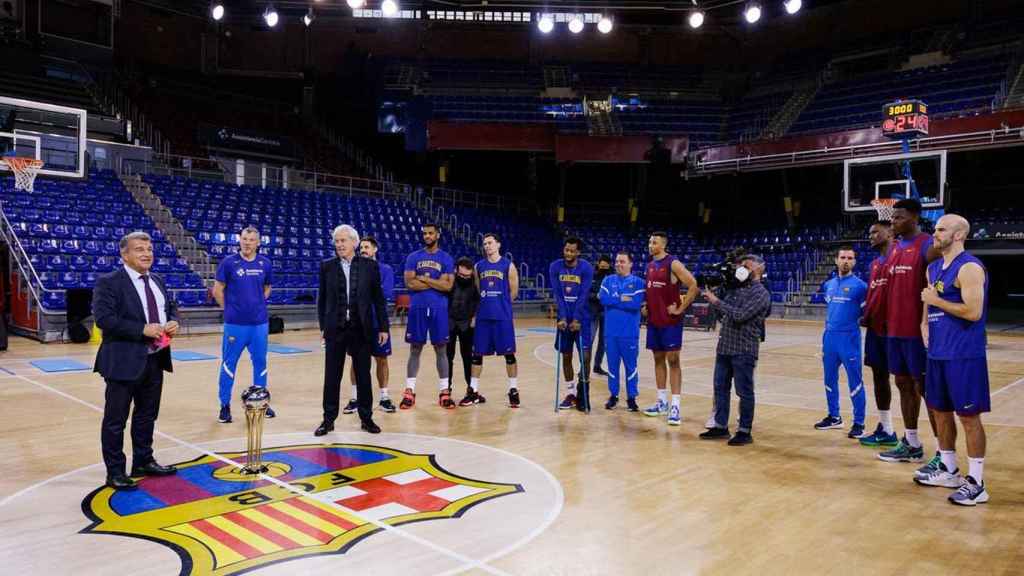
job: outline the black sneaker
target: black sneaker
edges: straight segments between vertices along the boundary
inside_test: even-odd
[[[472,406],[470,405],[485,403],[486,401],[484,397],[474,390],[470,389],[467,393],[465,397],[459,402],[459,406]]]
[[[383,398],[379,401],[379,405],[382,410],[388,413],[394,413],[397,409],[390,398]]]
[[[351,399],[342,410],[343,414],[350,414],[356,412],[358,409],[358,403],[356,399]]]
[[[739,431],[728,441],[728,445],[733,446],[738,446],[745,445],[753,443],[752,435],[748,432]]]
[[[634,397],[628,397],[627,400],[627,410],[630,412],[639,412],[639,407]]]
[[[266,410],[265,417],[268,418],[274,418],[276,417],[276,413],[269,405]]]
[[[594,374],[607,377],[609,373],[600,367],[596,367],[592,370]]]
[[[843,423],[841,417],[835,417],[827,415],[813,426],[817,430],[825,430],[841,428]]]
[[[519,394],[517,388],[511,388],[508,393],[509,407],[514,409],[519,408],[520,404],[520,399]]]
[[[719,439],[727,439],[731,436],[729,430],[725,428],[716,427],[707,429],[707,430],[699,435],[700,439],[716,440]]]
[[[858,439],[865,435],[865,428],[863,424],[859,424],[855,423],[851,427],[848,433],[848,438],[854,439]]]
[[[613,410],[616,406],[618,402],[618,397],[613,395],[609,397],[605,404],[605,409],[609,410]]]
[[[229,404],[221,405],[218,421],[221,423],[232,423],[232,418]]]

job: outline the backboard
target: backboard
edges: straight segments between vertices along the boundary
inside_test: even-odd
[[[925,210],[943,208],[945,201],[946,175],[946,150],[908,153],[850,159],[844,161],[844,186],[843,190],[844,210],[848,212],[859,212],[874,211],[871,200],[887,198],[907,198],[916,195]]]
[[[86,150],[87,128],[87,112],[83,109],[69,107],[21,99],[0,96],[0,156],[15,156],[35,158],[45,162],[39,174],[70,178],[84,178],[87,173]],[[5,165],[0,165],[0,174],[9,170]]]

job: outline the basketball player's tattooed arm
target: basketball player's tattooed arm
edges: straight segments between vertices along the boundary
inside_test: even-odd
[[[671,272],[678,282],[686,286],[687,291],[685,296],[681,296],[679,302],[669,307],[667,311],[671,315],[678,315],[683,313],[692,303],[700,292],[695,278],[680,260],[675,260],[672,264]]]
[[[943,299],[931,283],[922,290],[921,297],[924,304],[936,307],[951,315],[973,322],[979,320],[983,314],[984,300],[984,283],[985,275],[981,267],[974,263],[967,263],[959,269],[956,280],[961,290],[962,303],[955,303]]]

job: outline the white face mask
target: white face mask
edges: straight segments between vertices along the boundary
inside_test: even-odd
[[[734,274],[736,279],[741,283],[747,281],[751,273],[749,269],[743,266],[739,266],[736,270]]]

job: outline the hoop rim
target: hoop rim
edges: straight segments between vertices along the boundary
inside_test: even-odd
[[[886,207],[893,206],[900,200],[896,198],[877,198],[870,201],[870,204],[875,207],[881,206]]]

